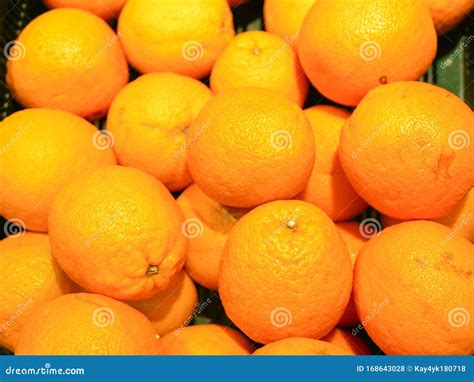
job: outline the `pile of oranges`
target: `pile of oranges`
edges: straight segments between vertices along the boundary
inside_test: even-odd
[[[13,98],[25,108],[6,117],[0,124],[0,214],[7,220],[3,228],[7,237],[0,242],[0,345],[16,354],[213,355],[349,355],[382,353],[400,355],[472,354],[474,350],[474,168],[474,121],[472,109],[461,99],[441,87],[417,81],[429,68],[437,52],[437,36],[450,30],[474,8],[473,0],[264,0],[231,1],[221,0],[44,0],[49,10],[29,22],[7,52],[7,81]],[[256,9],[261,5],[265,29],[236,33],[232,17],[237,7]],[[224,322],[196,320],[221,303],[228,319]],[[323,96],[317,104],[306,101],[315,90]],[[91,123],[105,118],[102,131]]]

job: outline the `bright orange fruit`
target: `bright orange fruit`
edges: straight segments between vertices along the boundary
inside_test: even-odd
[[[128,66],[118,37],[105,21],[93,14],[79,9],[63,8],[43,13],[28,24],[21,32],[12,51],[9,55],[10,59],[7,63],[7,83],[16,100],[28,107],[46,107],[65,110],[86,118],[95,119],[105,115],[113,98],[128,81]]]
[[[106,20],[111,20],[117,17],[127,0],[44,0],[44,3],[50,8],[77,8],[85,10],[95,14],[100,17]]]
[[[404,220],[417,219],[435,219],[443,216],[462,200],[474,184],[474,145],[468,143],[474,139],[473,112],[463,101],[446,90],[430,84],[418,82],[398,82],[373,89],[360,104],[343,127],[339,152],[342,165],[349,180],[356,191],[372,206],[384,214]]]
[[[115,157],[110,147],[110,141],[91,124],[79,117],[63,111],[50,109],[26,109],[12,114],[3,120],[0,125],[0,214],[9,219],[16,219],[29,230],[48,232],[47,218],[52,202],[60,187],[79,175],[90,172],[104,165],[112,165],[116,163]]]
[[[285,338],[299,336],[318,338],[328,334],[340,320],[350,296],[352,281],[352,272],[350,259],[345,245],[333,223],[323,211],[311,204],[301,201],[292,200],[271,202],[256,208],[240,219],[231,231],[222,257],[219,280],[219,293],[225,310],[230,319],[248,336],[255,341],[265,344]]]
[[[188,136],[191,143],[188,150],[188,167],[195,182],[208,196],[225,205],[240,207],[252,207],[272,200],[293,198],[301,191],[309,178],[314,161],[314,140],[310,124],[300,108],[283,97],[266,89],[256,88],[240,88],[224,92],[214,97],[204,108],[191,126]]]
[[[123,300],[137,300],[149,298],[169,285],[171,279],[184,265],[187,248],[187,239],[181,232],[183,217],[182,213],[171,195],[163,185],[153,177],[139,170],[117,166],[105,166],[89,174],[79,177],[62,188],[55,199],[49,215],[49,235],[53,254],[61,266],[71,278],[86,290]]]
[[[62,296],[39,307],[32,314],[22,330],[15,355],[152,355],[156,353],[156,336],[152,325],[144,315],[126,304],[101,295],[82,293],[75,293]]]
[[[383,84],[404,80],[416,80],[426,72],[435,56],[437,45],[436,33],[426,4],[419,0],[360,0],[356,2],[349,2],[345,0],[315,1],[302,25],[298,43],[298,52],[304,71],[318,91],[331,100],[344,105],[356,106],[369,90]]]
[[[256,350],[253,355],[267,356],[270,355],[343,355],[352,355],[349,351],[340,347],[327,342],[308,338],[296,337],[292,337],[270,343]]]
[[[474,270],[472,258],[474,251],[474,245],[464,238],[459,236],[452,237],[450,229],[440,224],[428,221],[415,221],[403,223],[387,228],[367,242],[358,255],[355,266],[354,283],[355,300],[358,312],[367,332],[374,341],[387,355],[438,355],[471,354],[474,350],[474,322],[470,318],[474,309],[474,282],[472,277]]]
[[[346,350],[351,354],[356,355],[371,355],[372,353],[365,342],[359,337],[352,335],[350,331],[338,328],[335,328],[326,336],[320,340],[325,341]]]
[[[113,148],[120,164],[140,169],[154,176],[172,191],[181,190],[191,183],[191,177],[186,166],[186,132],[202,108],[211,98],[212,94],[206,86],[197,80],[172,73],[150,73],[140,77],[123,88],[116,97],[111,105],[107,120],[107,130],[112,133],[115,141]]]
[[[474,9],[474,1],[470,0],[424,0],[428,5],[434,24],[439,33],[443,33],[447,32],[457,25],[460,22]]]

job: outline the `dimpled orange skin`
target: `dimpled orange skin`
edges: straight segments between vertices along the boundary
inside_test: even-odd
[[[302,190],[311,173],[315,153],[314,140],[309,121],[298,106],[269,90],[256,88],[239,88],[224,92],[214,97],[203,109],[191,127],[188,135],[192,141],[188,149],[188,167],[194,181],[208,196],[225,205],[237,207],[252,207],[272,200],[293,198]]]
[[[88,291],[102,294],[121,300],[137,300],[149,298],[167,287],[171,279],[184,265],[187,248],[187,240],[181,232],[182,213],[171,195],[161,183],[151,176],[139,170],[118,166],[105,166],[85,176],[79,177],[67,184],[55,198],[49,217],[50,240],[53,254],[61,266],[71,278]]]
[[[32,313],[21,334],[15,354],[20,355],[152,355],[156,353],[156,335],[152,325],[144,315],[126,304],[98,294],[76,293],[62,296],[39,307]]]
[[[240,219],[231,231],[222,257],[219,280],[219,292],[226,314],[247,336],[257,342],[265,344],[289,337],[302,336],[317,339],[329,333],[341,318],[350,296],[352,281],[352,272],[350,259],[345,245],[331,220],[318,208],[301,200],[271,202],[256,208]]]
[[[398,1],[376,0],[361,0],[348,5],[347,0],[317,0],[308,13],[302,26],[298,43],[298,52],[303,69],[317,90],[331,100],[344,105],[356,106],[369,90],[382,84],[403,80],[416,80],[426,72],[435,56],[437,45],[436,33],[427,6],[420,0],[402,0]]]
[[[183,227],[189,238],[189,247],[185,267],[190,276],[199,284],[209,289],[217,290],[218,286],[219,268],[220,261],[224,246],[230,231],[240,217],[246,213],[247,209],[227,207],[215,201],[202,192],[197,185],[193,184],[186,189],[177,199],[177,204],[181,209],[186,219]]]
[[[303,191],[299,194],[298,198],[311,203],[322,209],[333,221],[341,221],[350,219],[358,215],[367,208],[367,204],[353,189],[341,167],[338,154],[340,132],[344,123],[351,114],[347,111],[337,107],[326,105],[319,105],[304,110],[312,126],[316,148],[316,157],[311,176]]]
[[[210,324],[203,324],[201,325],[195,325],[179,329],[164,336],[157,341],[158,355],[250,355],[254,350],[254,346],[245,336],[233,329],[222,325]]]
[[[281,355],[281,356],[286,355],[351,355],[351,352],[338,346],[329,343],[324,341],[316,340],[311,338],[293,337],[276,341],[266,345],[256,350],[253,354],[258,356]]]
[[[353,355],[372,355],[372,353],[365,342],[359,337],[353,335],[350,331],[338,328],[336,328],[326,336],[321,339],[322,340],[344,349],[348,351]]]
[[[26,109],[12,114],[0,122],[0,214],[8,219],[16,218],[20,220],[28,230],[47,232],[48,228],[47,221],[49,211],[54,197],[61,186],[80,174],[88,173],[99,167],[116,163],[115,156],[110,148],[94,146],[98,132],[92,124],[70,113],[51,109]]]
[[[87,11],[65,8],[52,10],[42,14],[29,23],[22,31],[16,41],[24,47],[17,50],[24,53],[20,59],[7,61],[7,82],[15,98],[26,107],[47,107],[65,110],[89,119],[96,119],[105,115],[113,98],[128,81],[128,66],[118,37],[105,21]]]
[[[360,234],[360,224],[356,222],[341,222],[336,224],[336,228],[347,246],[352,264],[354,265],[358,254],[361,249],[368,240]],[[360,321],[357,315],[355,303],[353,295],[351,295],[351,298],[341,319],[338,324],[339,326],[348,327],[357,325]]]
[[[361,250],[356,260],[354,282],[355,299],[359,316],[365,323],[365,328],[371,338],[387,355],[440,355],[471,354],[474,350],[474,322],[468,319],[474,310],[474,284],[472,276],[474,269],[472,259],[474,247],[467,239],[458,236],[451,238],[450,229],[438,223],[427,221],[413,221],[399,224],[385,229],[378,235],[372,238]]]
[[[267,31],[281,37],[291,45],[296,48],[301,26],[305,17],[315,0],[265,0],[263,9],[264,15],[264,26]]]
[[[454,207],[451,211],[441,218],[435,220],[439,223],[450,227],[455,235],[460,235],[466,238],[472,242],[474,242],[474,188],[471,189],[464,199]],[[381,219],[383,227],[388,227],[403,222],[402,220],[396,219],[382,214]]]
[[[119,18],[118,28],[128,60],[141,73],[170,71],[196,78],[202,78],[209,74],[217,57],[234,36],[233,19],[230,8],[226,0],[160,0],[159,2],[146,0],[128,0]]]
[[[10,236],[0,241],[0,298],[2,302],[0,310],[0,345],[13,351],[21,330],[32,311],[46,302],[71,292],[75,286],[61,269],[54,259],[51,253],[48,236],[44,234],[27,232],[19,236]]]
[[[424,0],[428,5],[434,24],[439,33],[443,33],[447,32],[453,28],[466,17],[474,8],[474,0]]]
[[[191,177],[186,166],[186,136],[185,132],[202,108],[211,98],[212,94],[208,87],[194,79],[172,73],[150,73],[140,77],[123,88],[113,101],[108,114],[107,129],[112,132],[115,142],[113,148],[120,164],[140,169],[154,176],[172,191],[181,190],[191,183]]]
[[[363,100],[343,127],[339,152],[342,165],[347,176],[353,187],[369,204],[382,213],[403,220],[440,218],[460,202],[474,184],[474,145],[465,144],[474,138],[473,114],[468,106],[457,97],[445,90],[436,86],[419,82],[398,82],[373,89]]]
[[[249,31],[237,35],[218,58],[212,70],[210,81],[212,91],[217,94],[225,90],[240,87],[260,87],[267,88],[285,96],[289,100],[303,107],[308,91],[308,81],[300,65],[296,54],[289,44],[279,37],[263,31]]]
[[[162,336],[190,322],[197,303],[197,290],[191,278],[183,271],[181,271],[173,277],[168,287],[147,300],[130,302],[130,305],[141,312],[146,315],[154,327],[157,334]]]
[[[116,18],[120,12],[127,0],[59,0],[44,0],[44,3],[50,8],[77,8],[85,10],[95,14],[100,17],[106,20],[110,20]]]

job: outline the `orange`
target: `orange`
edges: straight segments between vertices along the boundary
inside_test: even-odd
[[[358,313],[367,332],[374,341],[387,355],[438,355],[471,354],[474,350],[474,322],[470,318],[474,310],[474,282],[472,276],[474,269],[472,258],[474,247],[467,239],[457,236],[452,237],[450,229],[440,224],[428,221],[415,221],[403,223],[387,228],[367,242],[358,255],[355,267],[354,290]]]
[[[435,56],[437,45],[436,33],[427,6],[420,0],[401,0],[397,1],[377,0],[360,0],[353,4],[344,0],[316,1],[308,13],[303,23],[298,42],[298,52],[304,71],[318,91],[331,100],[344,105],[357,105],[369,90],[383,84],[404,80],[416,80],[425,73]]]
[[[235,330],[225,326],[213,324],[204,324],[186,327],[168,334],[161,338],[157,342],[158,354],[163,355],[249,355],[254,349],[252,343],[244,336]]]
[[[212,91],[217,94],[225,90],[240,87],[258,87],[267,88],[281,94],[291,101],[302,107],[305,102],[308,91],[308,81],[302,70],[295,52],[282,38],[263,31],[247,31],[236,36],[217,59],[211,73],[210,82]]]
[[[200,190],[198,186],[194,184],[186,189],[177,199],[177,203],[181,209],[186,219],[182,227],[184,233],[189,239],[189,248],[185,266],[188,273],[197,283],[207,288],[215,290],[218,288],[219,266],[221,257],[226,240],[231,229],[239,219],[248,210],[225,206],[210,198]]]
[[[20,103],[27,107],[47,107],[65,110],[90,119],[95,119],[105,115],[113,98],[128,81],[128,66],[118,37],[104,20],[93,14],[78,9],[62,8],[43,13],[32,21],[23,29],[9,55],[6,80],[13,95]]]
[[[315,0],[265,0],[263,10],[265,30],[281,37],[294,47],[296,47],[302,23],[311,6],[314,4]]]
[[[364,232],[364,226],[362,226],[358,223],[354,222],[342,222],[335,225],[342,238],[346,244],[353,266],[359,252],[366,242],[369,237]],[[351,294],[351,298],[341,319],[338,324],[339,326],[348,327],[354,326],[360,321],[357,315],[354,298]]]
[[[350,115],[348,111],[334,106],[324,105],[319,105],[304,110],[312,126],[316,148],[316,156],[311,176],[305,187],[298,197],[319,207],[335,221],[343,221],[354,217],[367,208],[366,202],[354,191],[341,167],[338,154],[340,132],[344,123]]]
[[[474,188],[471,188],[465,198],[459,203],[448,213],[444,216],[436,220],[439,223],[450,227],[454,235],[460,235],[465,237],[472,242],[474,242]],[[402,220],[396,219],[382,214],[381,219],[383,227],[388,227],[402,222]]]
[[[224,92],[214,97],[203,109],[192,125],[188,134],[191,142],[188,149],[188,167],[194,181],[208,196],[225,205],[237,207],[252,207],[272,200],[293,198],[301,191],[309,178],[314,161],[314,141],[310,124],[300,108],[283,97],[266,89],[254,88],[240,88]]]
[[[350,296],[352,281],[352,272],[350,259],[345,245],[331,220],[318,208],[306,202],[293,200],[271,202],[256,208],[240,219],[231,231],[222,257],[219,280],[219,292],[226,314],[246,335],[255,341],[265,344],[289,337],[302,337],[319,338],[328,334],[340,320]]]
[[[147,300],[131,302],[130,305],[144,314],[148,317],[154,327],[157,334],[161,336],[175,329],[187,324],[192,320],[194,311],[197,303],[197,290],[192,280],[185,271],[181,271],[173,277],[168,287]]]
[[[114,149],[120,164],[140,169],[154,176],[172,191],[181,190],[192,182],[186,166],[186,131],[204,105],[211,97],[211,92],[205,85],[196,80],[173,73],[151,73],[140,77],[123,88],[115,98],[110,108],[107,121],[107,130],[111,132],[115,140]]]
[[[41,306],[32,313],[21,333],[15,355],[153,355],[156,351],[155,345],[156,341],[153,327],[145,316],[126,304],[101,295],[82,293],[75,293],[62,296]]]
[[[349,331],[338,328],[336,328],[320,340],[326,341],[334,345],[344,349],[348,351],[354,355],[371,355],[372,353],[365,342],[359,337],[352,335]]]
[[[352,355],[349,351],[345,349],[327,342],[309,338],[295,337],[275,341],[256,350],[253,355],[267,356],[272,355]]]
[[[180,232],[183,219],[182,213],[171,195],[161,183],[151,176],[139,170],[117,166],[105,166],[91,173],[77,178],[62,188],[55,199],[49,217],[50,240],[53,254],[61,266],[71,278],[86,290],[124,300],[136,300],[149,298],[169,285],[171,278],[183,267],[187,248],[187,238]]]
[[[120,12],[127,0],[67,0],[44,0],[44,3],[50,8],[77,8],[85,10],[93,13],[102,18],[106,20],[110,20],[116,18]]]
[[[233,21],[231,10],[226,0],[162,0],[158,1],[140,0],[128,0],[119,18],[118,28],[128,60],[137,70],[143,73],[165,71],[174,72],[195,78],[202,78],[209,74],[217,57],[234,36]]]
[[[60,268],[52,256],[47,234],[22,232],[0,241],[0,298],[2,302],[0,310],[0,345],[14,351],[19,334],[31,312],[37,307],[57,297],[71,292],[74,285]]]
[[[15,113],[4,119],[0,124],[0,214],[6,218],[19,220],[20,224],[30,230],[47,232],[47,220],[53,198],[61,186],[81,174],[90,172],[101,166],[115,164],[116,160],[107,140],[92,124],[70,113],[51,109],[26,109]]]
[[[465,18],[474,8],[474,0],[424,0],[428,5],[434,24],[439,33],[444,33],[450,30]]]
[[[402,220],[421,219],[435,219],[443,216],[463,199],[474,183],[474,144],[469,144],[474,138],[473,115],[470,108],[457,97],[445,90],[430,84],[418,82],[398,82],[374,89],[367,95],[354,112],[343,128],[339,153],[344,170],[353,187],[369,204],[382,213]]]

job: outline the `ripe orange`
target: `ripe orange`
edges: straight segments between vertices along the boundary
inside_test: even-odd
[[[449,212],[444,216],[436,220],[439,223],[447,226],[451,228],[454,235],[459,235],[463,236],[472,242],[474,242],[474,188],[472,188],[463,200],[459,203]],[[390,217],[386,215],[382,215],[381,220],[383,227],[388,227],[403,222],[402,220]]]
[[[14,351],[19,334],[32,310],[50,300],[72,291],[74,286],[52,257],[48,238],[46,234],[28,233],[13,235],[0,241],[0,298],[2,302],[0,309],[0,345]]]
[[[225,326],[213,324],[205,324],[203,325],[197,325],[186,327],[168,334],[161,338],[157,342],[158,354],[163,355],[248,355],[255,350],[252,343],[244,336],[235,330]]]
[[[174,276],[167,288],[156,294],[152,297],[146,300],[130,302],[130,305],[144,314],[148,317],[154,327],[157,334],[162,336],[171,331],[187,324],[192,320],[197,301],[197,290],[192,280],[185,271],[181,271]]]
[[[106,20],[110,20],[116,18],[120,12],[127,0],[67,0],[44,0],[44,3],[50,8],[77,8],[85,10],[93,13],[102,18]]]
[[[433,219],[441,217],[455,206],[467,193],[474,184],[474,145],[468,143],[474,139],[473,114],[468,106],[457,97],[443,89],[426,83],[416,82],[398,82],[374,89],[362,101],[345,125],[341,134],[340,157],[343,168],[354,189],[372,206],[384,214],[401,219]]]
[[[291,101],[302,107],[305,102],[308,91],[308,81],[302,70],[295,52],[289,45],[279,37],[263,31],[249,31],[237,35],[229,44],[216,61],[211,73],[210,82],[212,91],[217,94],[225,90],[240,87],[258,87],[267,88],[284,96]]]
[[[338,328],[336,328],[326,336],[321,339],[322,340],[344,349],[348,351],[354,355],[371,355],[372,353],[365,342],[359,337],[352,335],[349,331]]]
[[[147,0],[128,0],[119,18],[118,31],[122,39],[123,45],[129,61],[137,70],[143,73],[162,71],[170,71],[196,78],[201,78],[209,74],[217,57],[234,36],[232,13],[226,0],[184,0],[180,1],[170,0],[151,1]]]
[[[328,334],[341,318],[350,296],[352,281],[351,262],[345,245],[331,220],[318,208],[306,202],[293,200],[271,202],[256,208],[240,219],[231,231],[222,257],[219,282],[219,292],[225,311],[231,320],[248,336],[255,341],[265,344],[288,337],[302,336],[316,339]]]
[[[82,293],[75,293],[62,296],[39,307],[32,314],[22,330],[15,355],[152,355],[156,353],[155,342],[155,333],[151,324],[143,314],[123,303],[101,295]]]
[[[264,14],[264,24],[267,31],[279,36],[289,43],[294,47],[296,47],[302,23],[311,6],[314,4],[315,0],[265,0],[263,10]]]
[[[47,220],[53,198],[61,186],[82,173],[88,173],[99,167],[116,163],[112,150],[105,145],[100,132],[90,123],[70,113],[51,109],[27,109],[15,113],[4,119],[0,124],[0,214],[9,219],[17,219],[29,230],[48,231]]]
[[[88,12],[78,9],[62,8],[43,13],[32,21],[22,30],[10,55],[11,59],[7,63],[7,83],[15,98],[26,107],[47,107],[69,111],[86,118],[95,119],[105,115],[113,98],[128,81],[128,66],[118,37],[104,20]]]
[[[171,73],[151,73],[140,77],[123,88],[115,98],[110,108],[107,121],[107,130],[111,132],[115,140],[114,149],[120,164],[140,169],[154,176],[172,191],[180,190],[191,183],[191,178],[186,166],[186,131],[197,115],[210,98],[212,93],[205,85],[194,79]]]
[[[359,316],[364,321],[366,331],[374,341],[386,354],[409,355],[440,355],[471,354],[474,350],[474,323],[470,318],[474,309],[474,282],[472,276],[474,269],[472,258],[474,247],[467,239],[458,236],[452,237],[450,229],[440,224],[428,221],[414,221],[399,224],[385,229],[378,235],[374,237],[363,247],[356,260],[354,286],[355,299]]]
[[[188,150],[188,166],[195,183],[210,197],[223,204],[238,207],[252,207],[275,199],[290,199],[300,192],[309,178],[314,161],[314,140],[309,122],[299,107],[267,89],[251,88],[240,88],[224,92],[214,97],[203,109],[192,125],[188,135],[192,141]]]
[[[197,185],[193,184],[186,189],[177,199],[177,204],[181,209],[186,219],[182,227],[185,234],[189,239],[189,247],[185,266],[188,273],[196,282],[205,287],[211,289],[216,290],[218,286],[219,266],[221,257],[226,240],[231,229],[239,219],[248,210],[231,207],[227,207],[215,201],[202,192]]]
[[[361,224],[354,222],[343,222],[335,224],[339,233],[346,244],[352,264],[354,265],[358,254],[361,249],[367,241],[367,237],[362,236],[361,232]],[[338,324],[339,326],[348,327],[355,326],[360,321],[356,311],[355,302],[352,294],[351,298],[341,319]],[[364,233],[363,229],[362,233]]]
[[[253,355],[267,356],[270,355],[352,355],[349,351],[338,346],[322,341],[309,338],[296,337],[292,337],[273,342],[262,347],[256,350]]]
[[[388,1],[384,0],[360,0],[353,4],[343,0],[316,1],[308,13],[303,23],[298,43],[298,53],[305,72],[314,86],[327,98],[344,105],[357,105],[369,90],[383,84],[403,80],[415,80],[425,73],[435,56],[437,44],[436,33],[428,10],[424,2],[409,0]]]
[[[187,249],[187,239],[181,232],[183,216],[172,196],[162,184],[150,175],[135,169],[117,166],[105,166],[89,174],[77,178],[61,189],[54,201],[49,216],[49,235],[53,254],[61,266],[71,278],[86,290],[124,300],[137,300],[149,298],[167,287],[171,279],[183,266]]]
[[[424,0],[428,5],[434,24],[438,32],[444,33],[450,30],[465,18],[474,8],[474,0]]]
[[[366,202],[354,191],[341,167],[338,154],[340,132],[344,123],[351,114],[347,111],[337,107],[325,105],[319,105],[304,110],[312,126],[316,148],[316,158],[310,179],[298,197],[315,205],[323,210],[333,221],[341,221],[353,218],[367,208]]]

